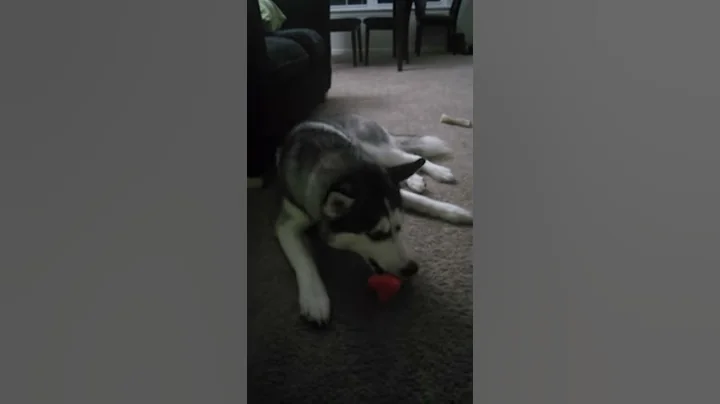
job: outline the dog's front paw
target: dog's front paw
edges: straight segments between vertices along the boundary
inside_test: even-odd
[[[299,295],[300,314],[309,321],[319,326],[324,326],[330,321],[330,300],[327,294],[324,290],[313,290],[311,291],[301,291]]]
[[[425,181],[423,177],[417,174],[413,174],[405,182],[408,189],[415,193],[421,194],[426,190],[426,186]]]
[[[457,182],[452,172],[449,168],[434,164],[433,165],[426,167],[426,172],[435,180],[442,183],[447,183],[449,184]]]
[[[472,212],[457,206],[452,205],[448,205],[448,206],[443,215],[445,220],[453,224],[462,225],[473,225],[473,217]]]

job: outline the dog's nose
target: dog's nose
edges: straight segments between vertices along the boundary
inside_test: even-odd
[[[418,272],[419,268],[417,263],[413,261],[410,261],[400,272],[402,276],[409,277],[414,275]]]

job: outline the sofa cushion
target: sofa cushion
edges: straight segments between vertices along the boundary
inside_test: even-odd
[[[266,37],[267,53],[270,60],[270,69],[273,80],[286,81],[305,74],[310,68],[310,63],[309,56],[300,44],[290,39],[278,36],[272,35]]]
[[[272,35],[284,38],[290,39],[300,44],[302,47],[309,55],[312,60],[327,58],[326,44],[321,35],[315,31],[310,29],[283,29],[276,32]]]

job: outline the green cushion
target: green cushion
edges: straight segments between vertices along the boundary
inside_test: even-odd
[[[287,19],[281,9],[271,0],[258,0],[260,8],[261,14],[262,19],[265,26],[266,31],[271,32],[278,30]]]

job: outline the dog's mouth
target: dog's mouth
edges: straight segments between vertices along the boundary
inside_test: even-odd
[[[376,261],[370,258],[368,260],[369,265],[371,266],[375,273],[380,274],[382,274],[386,272],[380,267]]]

